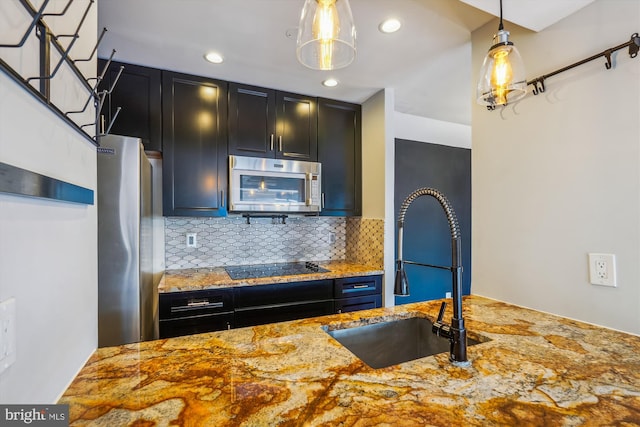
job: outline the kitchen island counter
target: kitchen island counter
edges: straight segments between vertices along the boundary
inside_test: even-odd
[[[227,273],[223,267],[211,268],[201,268],[174,270],[167,270],[163,276],[158,287],[158,293],[190,291],[221,288],[267,284],[330,279],[359,276],[378,275],[385,274],[382,269],[361,264],[342,261],[317,262],[318,266],[330,271],[327,272],[316,272],[305,274],[266,277],[234,280]]]
[[[225,331],[98,349],[65,392],[59,403],[69,404],[71,425],[287,426],[360,426],[377,425],[402,426],[569,425],[640,425],[640,337],[610,330],[476,296],[465,297],[464,312],[470,337],[484,342],[468,348],[470,367],[454,367],[448,360],[448,354],[440,354],[381,369],[372,369],[327,334],[322,327],[333,329],[414,316],[427,317],[433,320],[438,311],[440,300]]]

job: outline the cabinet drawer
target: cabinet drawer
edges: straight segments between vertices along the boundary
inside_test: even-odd
[[[237,309],[235,313],[235,327],[242,327],[266,324],[326,315],[334,314],[334,304],[333,300],[327,300],[323,301],[312,301],[304,303],[295,303],[283,304]]]
[[[334,296],[336,299],[360,296],[377,294],[381,294],[382,276],[378,275],[376,276],[367,276],[338,279],[335,280],[334,291]]]
[[[311,281],[248,286],[234,288],[235,308],[241,308],[292,303],[319,300],[329,300],[333,298],[333,280],[316,280]]]
[[[339,299],[335,300],[335,313],[344,313],[362,310],[372,309],[381,307],[382,300],[381,295],[366,295],[368,296],[363,296],[351,298]]]
[[[233,294],[231,290],[208,290],[204,291],[193,291],[159,294],[159,314],[160,320],[187,318],[206,315],[225,313],[232,313],[234,308],[233,305]]]
[[[159,334],[160,338],[168,338],[186,335],[231,329],[234,325],[234,313],[224,313],[218,314],[194,316],[178,319],[174,319],[160,320],[159,325]]]

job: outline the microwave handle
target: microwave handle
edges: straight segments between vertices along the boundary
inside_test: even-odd
[[[305,175],[305,205],[309,207],[312,203],[312,174],[308,172]]]

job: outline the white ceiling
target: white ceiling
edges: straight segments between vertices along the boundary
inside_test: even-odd
[[[98,5],[99,26],[109,29],[99,49],[99,55],[105,59],[116,48],[115,60],[288,91],[360,103],[382,88],[393,88],[395,92],[395,109],[400,112],[463,124],[470,124],[473,87],[471,80],[471,65],[470,33],[498,15],[499,0],[350,0],[357,31],[357,58],[349,67],[334,71],[317,71],[308,69],[298,63],[295,54],[295,37],[303,0],[99,0]],[[594,0],[518,0],[505,3],[504,17],[536,32],[576,11]],[[400,19],[403,25],[396,34],[382,34],[376,29],[382,20],[392,16]],[[225,63],[216,65],[205,62],[202,55],[212,49],[224,55]],[[337,88],[325,88],[319,83],[330,76],[341,82]]]

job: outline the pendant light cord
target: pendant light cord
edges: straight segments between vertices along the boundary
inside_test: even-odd
[[[500,0],[500,16],[499,31],[502,30],[504,30],[503,21],[503,17],[502,19],[503,14],[502,7],[502,0]]]

